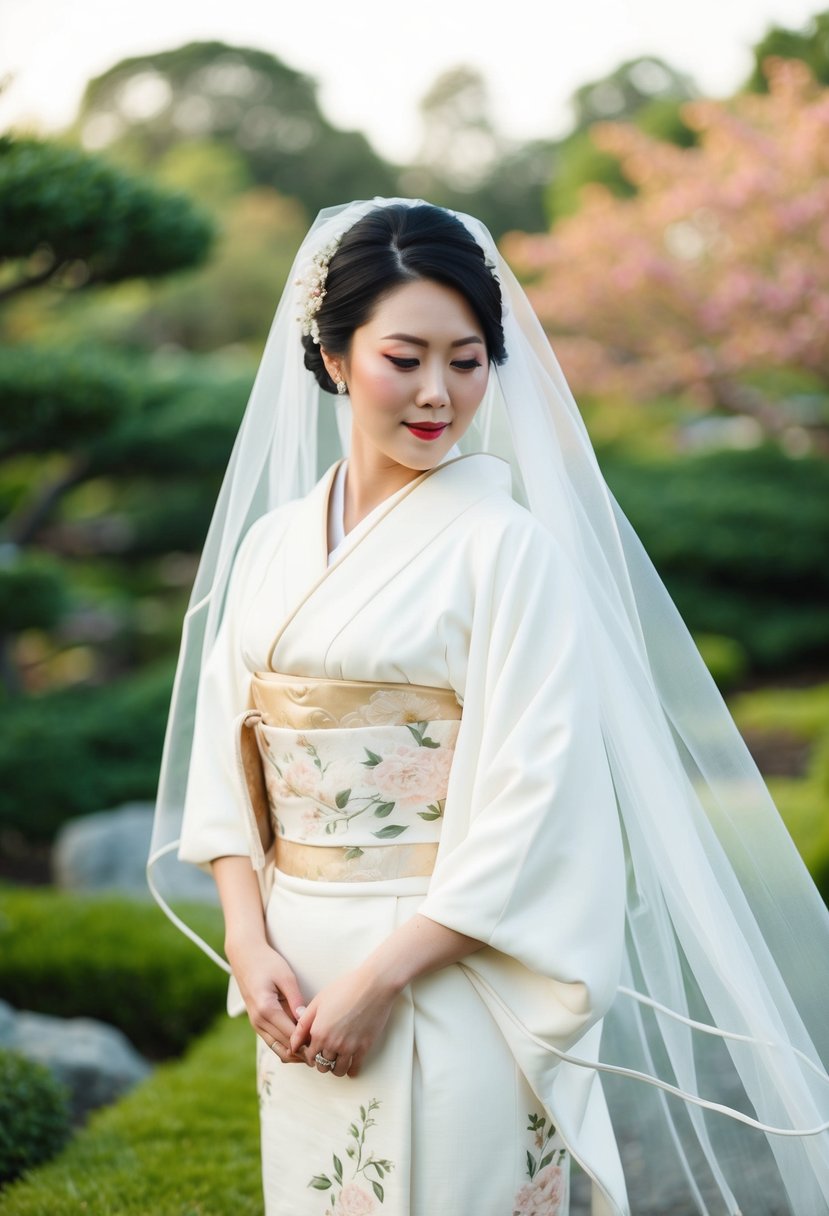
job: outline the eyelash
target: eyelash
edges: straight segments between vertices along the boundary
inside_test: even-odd
[[[390,356],[386,356],[387,359],[402,370],[406,371],[411,370],[418,365],[418,360],[414,359],[407,359]],[[477,359],[471,359],[463,361],[457,361],[453,366],[462,371],[471,371],[482,365]]]

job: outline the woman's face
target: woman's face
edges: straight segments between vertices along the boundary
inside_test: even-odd
[[[488,385],[489,364],[483,331],[466,298],[456,290],[424,278],[403,284],[381,299],[369,321],[354,331],[348,356],[339,359],[322,352],[329,373],[346,381],[352,409],[352,451],[377,462],[383,467],[395,464],[414,470],[424,470],[437,465],[469,427]]]

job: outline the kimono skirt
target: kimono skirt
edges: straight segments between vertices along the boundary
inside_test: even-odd
[[[356,1078],[339,1078],[299,1064],[283,1064],[259,1036],[256,1043],[265,1216],[472,1216],[562,1216],[569,1211],[569,1154],[461,964],[452,964],[416,979],[398,996],[389,1020]],[[267,938],[293,968],[305,1000],[357,965],[398,926],[417,912],[428,890],[461,710],[451,689],[324,679],[301,680],[271,672],[256,678],[263,715],[256,732],[276,834],[276,871],[266,906]]]

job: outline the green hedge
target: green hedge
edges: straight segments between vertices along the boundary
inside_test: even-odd
[[[727,635],[741,643],[755,670],[779,670],[793,664],[829,655],[829,462],[812,457],[792,459],[769,444],[751,450],[706,452],[667,461],[643,460],[609,448],[599,457],[609,485],[644,545],[692,633]]]
[[[0,828],[13,828],[33,842],[48,842],[66,819],[132,801],[154,798],[173,679],[173,665],[168,659],[103,689],[86,686],[0,703]]]
[[[0,891],[0,993],[14,1007],[63,1017],[90,1016],[119,1027],[142,1054],[156,1058],[178,1053],[225,1007],[227,975],[172,925],[154,903],[107,896],[80,896],[50,889],[1,886]],[[188,910],[188,919],[212,945],[220,944],[224,932],[220,908],[196,905]]]
[[[261,1216],[262,1204],[254,1036],[248,1020],[222,1017],[215,1028],[193,1045],[185,1059],[164,1065],[117,1104],[97,1112],[59,1158],[9,1187],[3,1194],[2,1216],[76,1216],[80,1212],[106,1216]]]

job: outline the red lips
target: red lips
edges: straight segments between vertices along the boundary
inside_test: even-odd
[[[404,423],[407,427],[416,437],[427,440],[433,439],[439,436],[446,428],[448,424],[438,423],[439,424],[432,423],[414,424]]]

